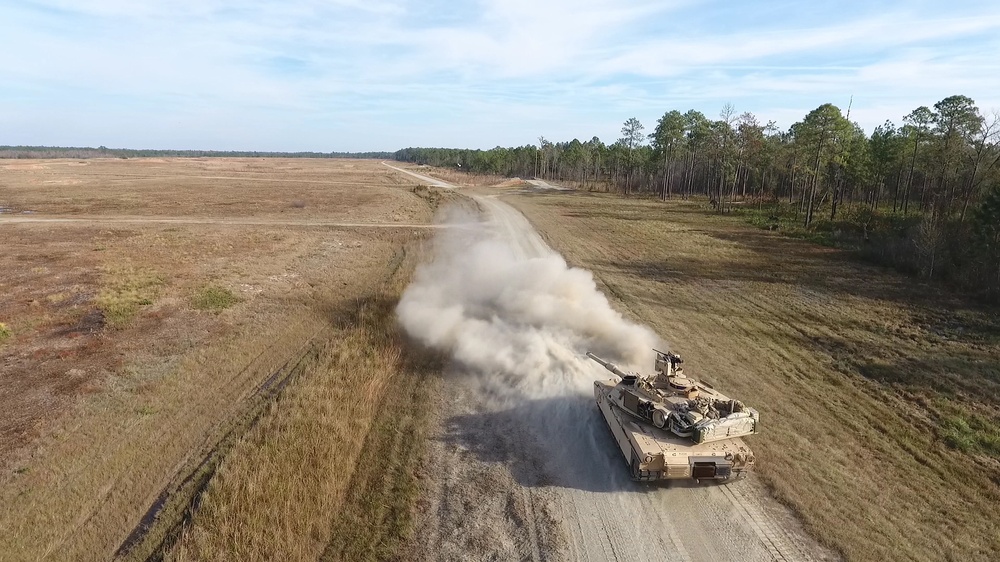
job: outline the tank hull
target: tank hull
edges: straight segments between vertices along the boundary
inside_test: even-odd
[[[598,407],[627,462],[633,480],[645,481],[693,479],[699,481],[727,482],[742,478],[752,469],[754,458],[753,453],[740,438],[734,438],[699,444],[678,437],[669,432],[638,420],[615,404],[610,395],[618,383],[617,379],[601,381],[595,381],[594,393]]]

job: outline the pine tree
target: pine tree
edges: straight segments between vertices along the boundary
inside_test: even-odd
[[[1000,183],[995,183],[984,198],[974,217],[974,226],[977,244],[984,257],[984,264],[993,280],[987,281],[987,285],[992,284],[991,291],[994,295],[1000,295]]]

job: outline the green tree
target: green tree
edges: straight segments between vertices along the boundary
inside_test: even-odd
[[[991,285],[990,292],[995,296],[1000,295],[1000,182],[994,184],[984,198],[980,206],[975,213],[973,224],[977,245],[984,258],[984,265],[987,271],[992,272],[989,276],[988,285]]]
[[[972,141],[972,137],[981,127],[983,120],[973,100],[966,96],[956,95],[947,97],[934,105],[934,130],[938,137],[937,158],[936,164],[938,175],[934,197],[937,205],[947,215],[953,210],[960,176],[960,164]]]
[[[733,126],[737,118],[734,106],[727,102],[720,111],[720,119],[711,123],[711,133],[713,141],[713,154],[716,165],[717,188],[715,193],[716,207],[719,212],[726,212],[726,187],[730,185],[735,186],[736,176],[736,158],[735,133]]]
[[[995,171],[1000,160],[1000,148],[997,143],[1000,139],[1000,112],[995,110],[992,114],[981,120],[979,128],[973,134],[971,138],[971,145],[968,155],[970,169],[967,174],[968,179],[964,188],[964,199],[960,219],[964,222],[966,214],[973,197],[977,195],[980,189]]]
[[[737,169],[732,192],[734,198],[737,184],[741,185],[742,197],[746,199],[748,184],[752,190],[756,175],[761,174],[762,160],[765,142],[765,128],[751,112],[744,112],[736,121],[736,134],[735,138],[737,157]]]
[[[935,118],[933,112],[925,106],[920,106],[904,117],[904,126],[903,133],[912,145],[909,169],[903,197],[903,213],[908,214],[913,185],[915,168],[920,147],[926,140],[930,138],[931,126]]]
[[[846,195],[851,196],[856,186],[865,185],[870,185],[872,181],[870,174],[871,166],[871,147],[863,131],[857,124],[849,123],[842,132],[839,142],[839,146],[832,164],[834,172],[834,184],[831,208],[830,220],[835,220],[838,206]]]
[[[656,128],[650,136],[655,153],[659,155],[662,162],[660,195],[661,199],[666,199],[672,194],[671,183],[671,165],[675,158],[676,153],[684,137],[685,129],[685,118],[678,110],[671,110],[666,113],[658,120]]]
[[[644,127],[637,118],[633,117],[626,120],[623,125],[621,131],[622,136],[618,142],[624,150],[622,166],[624,168],[625,182],[624,190],[627,195],[630,191],[638,165],[640,164],[636,154],[636,150],[642,143],[644,138],[643,131]]]
[[[899,131],[892,122],[887,120],[885,123],[875,128],[869,140],[870,152],[870,174],[872,181],[869,203],[872,210],[876,209],[888,178],[901,162],[904,146],[904,140]],[[902,174],[897,171],[896,176],[896,184],[893,194],[893,211],[895,211],[896,199],[898,194],[899,184]]]
[[[684,185],[685,193],[689,195],[694,192],[694,188],[696,184],[696,177],[699,166],[703,166],[707,156],[708,147],[711,140],[711,123],[704,114],[696,110],[689,110],[683,115],[685,127],[685,145],[688,158],[688,163]]]
[[[808,192],[808,200],[804,223],[807,227],[812,223],[817,193],[823,181],[821,173],[829,162],[842,156],[842,139],[850,133],[853,127],[842,114],[839,108],[832,104],[826,103],[813,110],[801,121],[791,127],[797,143],[802,143],[812,158],[812,175]]]
[[[543,136],[539,136],[539,150],[537,155],[535,176],[541,178],[546,177],[551,163],[555,155],[553,143],[549,141]]]

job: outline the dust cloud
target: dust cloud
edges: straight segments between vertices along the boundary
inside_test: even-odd
[[[623,319],[599,290],[590,271],[568,266],[563,258],[539,242],[530,252],[517,236],[538,236],[533,232],[505,233],[462,212],[454,210],[440,222],[463,227],[442,229],[435,239],[433,260],[419,267],[410,286],[405,290],[397,309],[399,321],[408,334],[426,345],[448,353],[464,370],[479,376],[493,397],[536,398],[592,393],[593,380],[612,376],[585,356],[588,349],[627,368],[647,370],[659,338],[649,329]]]

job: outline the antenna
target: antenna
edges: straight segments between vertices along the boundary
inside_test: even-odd
[[[849,121],[850,116],[851,108],[853,104],[853,95],[851,95],[850,98],[849,104],[846,115],[846,119]]]

